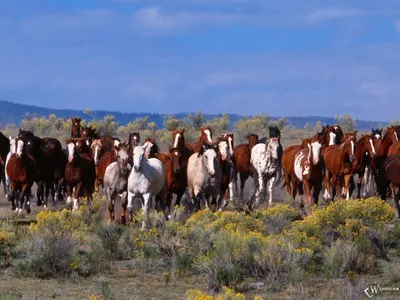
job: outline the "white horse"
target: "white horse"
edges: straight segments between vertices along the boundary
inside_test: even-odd
[[[209,198],[212,197],[212,203],[216,204],[217,198],[220,192],[220,187],[222,175],[221,169],[217,159],[217,153],[213,147],[209,145],[204,145],[201,149],[199,153],[194,153],[189,157],[187,171],[187,189],[190,198],[195,204],[195,209],[196,211],[200,209],[201,199],[206,198],[206,206],[210,208]]]
[[[133,199],[137,197],[141,199],[144,216],[150,213],[152,197],[156,196],[156,203],[164,210],[165,203],[166,177],[165,169],[163,164],[159,159],[153,158],[147,159],[145,156],[147,148],[147,144],[142,146],[136,146],[133,151],[133,168],[128,179],[128,203],[127,207],[130,212],[133,210]],[[143,222],[141,226],[146,227],[145,222]]]
[[[115,201],[118,194],[121,199],[122,212],[121,215],[121,223],[125,224],[125,211],[127,203],[127,190],[129,171],[128,161],[129,157],[127,148],[129,147],[125,143],[121,143],[114,147],[117,154],[117,162],[114,162],[107,166],[104,177],[104,190],[108,200],[108,205],[109,213],[111,221],[114,221],[115,217],[114,215],[114,211]]]
[[[10,158],[17,150],[17,147],[16,138],[12,138],[10,135],[9,139],[10,143],[10,151],[7,156],[4,168],[5,166],[5,173],[6,191],[6,198],[9,198],[10,192],[11,194],[10,185],[10,179],[7,173],[7,165]]]
[[[277,176],[278,169],[280,166],[278,159],[278,153],[279,143],[278,138],[268,138],[265,144],[256,144],[253,148],[251,152],[251,157],[250,162],[254,170],[253,173],[254,185],[255,189],[254,194],[256,202],[256,205],[258,205],[261,197],[263,201],[265,197],[266,187],[267,182],[269,179],[269,204],[272,205],[272,195],[273,189]]]

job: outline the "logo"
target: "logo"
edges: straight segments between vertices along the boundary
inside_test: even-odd
[[[379,294],[382,292],[389,292],[400,291],[400,288],[398,287],[392,288],[386,287],[382,287],[382,289],[378,283],[375,283],[364,289],[364,292],[367,296],[370,299]]]
[[[377,295],[381,292],[381,288],[380,288],[379,284],[375,283],[364,289],[364,292],[367,296],[370,299]]]

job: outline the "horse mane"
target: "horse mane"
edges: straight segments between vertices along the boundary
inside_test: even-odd
[[[160,153],[160,150],[158,145],[155,140],[155,138],[146,138],[144,141],[144,143],[149,142],[153,144],[152,149],[151,147],[151,152],[156,153]]]
[[[217,146],[213,145],[206,144],[201,147],[199,152],[198,153],[198,157],[202,156],[204,153],[206,151],[210,149],[214,149],[212,150],[216,151],[216,147]]]

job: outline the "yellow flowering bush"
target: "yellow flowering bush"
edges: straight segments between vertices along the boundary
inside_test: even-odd
[[[18,240],[15,227],[14,224],[8,221],[5,220],[0,222],[0,267],[4,265],[8,265],[11,261],[12,253],[17,244]]]
[[[235,291],[225,286],[223,288],[223,293],[213,296],[208,295],[197,289],[193,289],[189,290],[185,293],[187,297],[187,300],[246,300],[246,298],[244,294],[239,293],[235,293]],[[261,297],[255,295],[254,300],[261,300]]]

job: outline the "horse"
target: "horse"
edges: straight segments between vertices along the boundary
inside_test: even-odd
[[[115,146],[114,146],[112,151],[104,153],[99,160],[96,166],[95,192],[99,192],[99,188],[100,184],[103,188],[104,186],[104,179],[106,168],[111,164],[115,162],[117,162],[117,155]],[[128,163],[130,166],[134,163],[129,164],[129,157],[128,159]],[[130,149],[128,144],[127,149]],[[128,157],[129,155],[129,150],[128,151]]]
[[[81,118],[74,118],[72,117],[70,118],[71,122],[71,138],[77,138],[81,137],[81,126],[80,121],[81,123]]]
[[[104,152],[108,152],[112,151],[113,147],[113,146],[117,146],[121,142],[120,139],[113,137],[110,135],[104,135],[100,137],[101,144],[102,142],[103,150]]]
[[[277,177],[278,169],[280,166],[278,154],[279,143],[278,138],[269,138],[265,144],[258,144],[254,146],[251,152],[251,157],[250,162],[253,169],[254,189],[254,193],[253,197],[255,197],[256,207],[259,203],[260,199],[264,200],[265,196],[266,184],[269,180],[269,205],[273,204],[272,203],[272,197],[273,187],[275,183]]]
[[[394,186],[398,188],[397,193],[396,191],[394,200],[398,213],[398,217],[400,220],[400,165],[400,155],[393,155],[386,158],[383,164],[383,169],[385,173],[385,179],[387,179]]]
[[[322,188],[322,184],[323,178],[322,168],[321,149],[322,145],[319,134],[307,140],[303,140],[303,143],[306,142],[306,147],[300,149],[295,153],[294,162],[294,170],[296,177],[298,181],[303,183],[306,196],[306,209],[307,213],[310,213],[310,207],[313,205],[318,203],[319,194]],[[313,195],[311,198],[311,190],[313,190]]]
[[[342,144],[338,145],[332,145],[327,147],[323,153],[324,162],[325,166],[325,179],[324,177],[325,191],[324,198],[327,200],[330,196],[331,185],[336,185],[338,182],[338,176],[344,176],[344,187],[346,194],[346,199],[348,200],[350,196],[350,189],[349,187],[350,181],[353,175],[352,172],[352,164],[355,160],[355,150],[356,138],[357,130],[356,132],[347,135],[345,140]],[[332,201],[336,193],[335,189],[333,189],[332,196]]]
[[[145,156],[146,146],[136,146],[133,151],[133,169],[128,178],[128,203],[127,208],[131,214],[133,207],[133,199],[139,197],[140,197],[142,203],[143,213],[144,215],[148,215],[150,211],[153,196],[155,196],[156,202],[156,207],[165,212],[165,207],[166,177],[165,169],[163,163],[159,160],[155,158],[151,158],[147,159]],[[142,227],[146,227],[146,223],[143,220]]]
[[[198,141],[192,142],[187,144],[187,146],[191,148],[194,153],[199,153],[204,145],[211,145],[213,144],[212,137],[212,131],[210,127],[209,126],[205,126],[200,129],[200,136]]]
[[[140,133],[138,132],[129,132],[128,143],[128,147],[129,163],[132,167],[133,163],[133,150],[135,147],[140,145]]]
[[[374,139],[381,139],[382,137],[382,133],[383,129],[376,129],[372,128],[371,131],[371,138]]]
[[[269,130],[269,138],[277,138],[278,140],[279,145],[278,150],[278,158],[280,166],[279,165],[278,170],[279,176],[278,174],[278,179],[277,183],[281,181],[282,177],[282,168],[281,164],[283,152],[283,148],[280,141],[281,139],[281,133],[280,129],[276,126],[273,127],[271,126],[268,127]],[[267,143],[268,137],[263,137],[258,142],[258,143],[263,144]]]
[[[16,210],[15,199],[18,198],[18,214],[21,214],[25,202],[25,208],[28,215],[31,211],[30,206],[30,202],[31,188],[34,182],[36,175],[37,170],[35,160],[32,155],[23,150],[26,146],[22,138],[14,138],[16,152],[11,155],[7,163],[6,170],[10,180],[10,199],[12,207],[12,210]]]
[[[92,200],[92,196],[94,189],[94,183],[96,175],[94,162],[89,153],[89,148],[87,145],[86,140],[82,138],[70,139],[66,141],[68,152],[68,161],[65,170],[65,188],[67,196],[67,204],[71,205],[73,201],[73,210],[79,209],[79,198],[86,195],[90,206]]]
[[[156,158],[160,160],[164,163],[168,160],[169,160],[169,158],[168,154],[162,153],[161,153],[157,144],[154,138],[146,138],[144,142],[147,146],[146,153],[147,158]]]
[[[0,131],[0,180],[3,184],[4,192],[4,194],[7,194],[6,184],[5,167],[5,163],[7,159],[7,156],[10,151],[10,142],[8,138],[2,133]]]
[[[108,165],[105,171],[104,178],[104,190],[108,200],[108,207],[110,219],[112,222],[115,219],[114,212],[115,201],[118,194],[121,198],[121,205],[122,209],[120,217],[120,221],[122,224],[126,224],[125,213],[127,205],[127,189],[129,172],[128,163],[128,146],[126,143],[122,143],[114,147],[117,155],[117,161],[112,163]]]
[[[192,154],[188,160],[187,175],[187,190],[191,200],[195,205],[195,212],[200,209],[202,199],[206,199],[206,206],[210,208],[212,204],[216,204],[219,209],[221,207],[217,203],[217,199],[220,192],[222,174],[220,166],[217,159],[217,153],[214,145],[204,144],[200,150],[200,152]],[[212,197],[212,200],[210,204],[210,197]]]
[[[258,142],[258,135],[251,134],[247,136],[248,142],[247,144],[240,144],[234,147],[233,155],[233,159],[235,163],[235,172],[234,176],[236,185],[235,186],[236,193],[238,191],[237,180],[237,173],[240,177],[240,195],[239,199],[243,201],[243,195],[245,184],[247,180],[253,173],[251,166],[250,160],[251,156],[251,152],[253,148]]]
[[[357,140],[355,147],[355,160],[352,165],[353,165],[353,175],[358,174],[357,189],[357,199],[361,198],[360,192],[363,181],[366,174],[366,169],[370,164],[370,157],[374,158],[376,154],[375,145],[374,147],[373,139],[371,135],[362,135],[360,139]],[[367,193],[368,185],[368,180],[364,186],[363,197],[366,197]],[[368,177],[368,172],[367,175]]]
[[[217,155],[217,159],[219,163],[221,170],[221,175],[222,175],[221,179],[220,194],[220,203],[222,200],[221,209],[227,207],[227,201],[233,202],[233,185],[234,171],[234,167],[233,163],[231,159],[230,149],[233,149],[229,145],[230,139],[228,135],[223,135],[218,138],[215,145],[218,147]]]
[[[100,137],[96,131],[96,129],[93,129],[92,126],[88,126],[90,127],[82,127],[81,130],[81,137],[85,139],[86,139],[86,143],[89,148],[91,144],[94,139],[99,139]]]
[[[190,157],[194,152],[192,148],[185,143],[184,132],[185,132],[185,128],[184,128],[180,130],[175,128],[172,132],[173,148],[175,148],[179,149],[181,156],[182,170],[187,170],[188,161]]]
[[[180,205],[180,201],[185,193],[187,185],[187,175],[186,170],[182,168],[182,157],[180,149],[171,147],[169,150],[168,157],[170,158],[163,163],[165,168],[166,176],[166,189],[167,193],[166,198],[166,213],[169,219],[170,217],[170,212],[173,194],[176,194],[176,205]]]
[[[7,172],[7,165],[10,158],[17,150],[17,145],[16,138],[12,138],[10,135],[9,140],[9,144],[10,150],[8,154],[7,155],[5,164],[4,169],[5,167],[5,176],[6,194],[6,198],[10,199],[11,192],[10,187],[10,180],[9,176]]]

